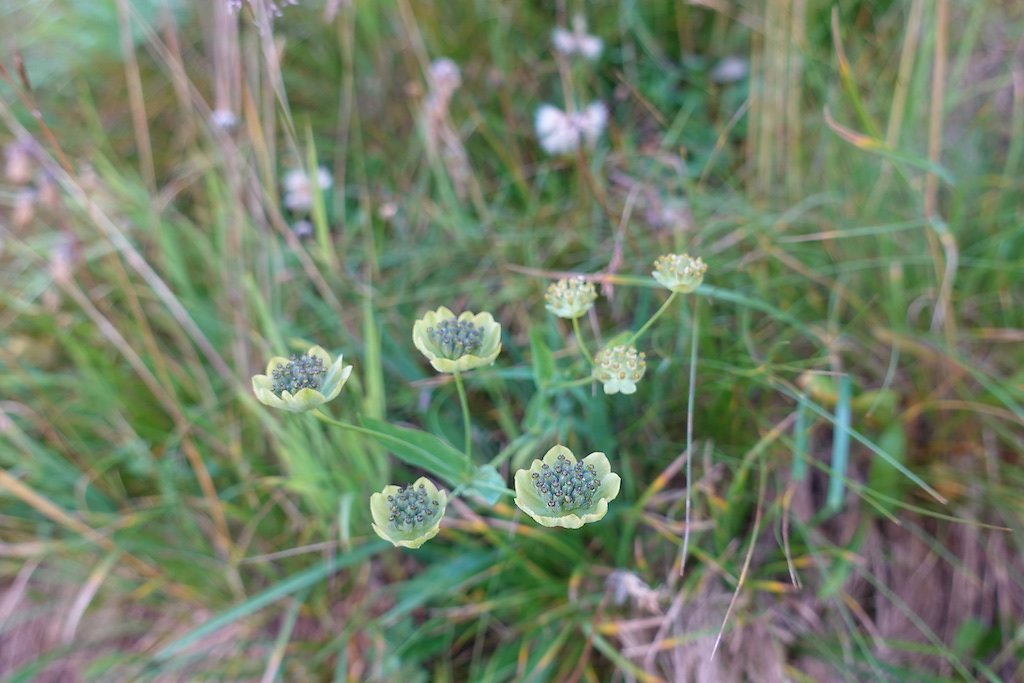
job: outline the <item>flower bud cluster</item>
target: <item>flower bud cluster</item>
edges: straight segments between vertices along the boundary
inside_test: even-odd
[[[483,330],[479,328],[471,321],[452,318],[439,321],[436,325],[427,328],[427,335],[431,342],[438,347],[444,357],[453,360],[480,350],[483,339]]]
[[[619,345],[601,350],[595,358],[595,366],[593,372],[593,377],[602,384],[606,394],[613,394],[618,393],[631,394],[636,391],[636,384],[643,376],[646,370],[645,354],[636,350],[634,346]]]
[[[567,279],[561,279],[549,286],[545,295],[546,307],[549,311],[557,316],[568,319],[578,318],[585,314],[593,305],[597,297],[594,285],[580,276]]]
[[[388,522],[401,531],[407,531],[427,523],[433,523],[433,518],[440,508],[439,501],[430,497],[424,484],[417,486],[409,486],[399,489],[393,494],[387,496],[389,513]]]
[[[557,461],[553,467],[547,463],[543,464],[540,471],[531,474],[534,485],[547,506],[549,511],[559,513],[590,507],[600,484],[595,467],[581,462],[570,463],[563,454],[559,454]]]
[[[699,256],[695,259],[686,254],[665,254],[660,256],[655,260],[652,275],[659,283],[673,292],[688,293],[693,291],[702,283],[707,266]]]
[[[283,392],[287,391],[293,395],[302,389],[307,388],[316,390],[320,389],[327,371],[322,359],[314,355],[307,354],[300,356],[293,355],[287,364],[274,367],[272,373],[272,392],[280,397]]]

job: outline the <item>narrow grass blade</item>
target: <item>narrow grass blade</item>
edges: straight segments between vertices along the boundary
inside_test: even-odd
[[[808,408],[806,395],[800,394],[798,401],[796,417],[794,428],[794,436],[793,459],[791,476],[794,481],[802,481],[806,475],[809,439]]]
[[[839,377],[838,388],[838,393],[833,432],[833,445],[829,484],[826,501],[826,509],[831,512],[837,512],[841,506],[845,489],[845,477],[849,458],[851,411],[852,380],[847,373]]]

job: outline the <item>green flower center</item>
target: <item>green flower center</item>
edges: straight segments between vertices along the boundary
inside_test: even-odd
[[[272,392],[280,397],[285,390],[293,395],[303,388],[320,389],[327,371],[321,358],[311,355],[297,356],[293,355],[288,363],[274,368],[272,374]]]
[[[465,355],[474,353],[480,349],[483,341],[483,331],[470,321],[466,320],[458,320],[453,318],[438,322],[436,326],[428,327],[427,332],[429,339],[445,358],[455,360]]]
[[[387,499],[389,506],[389,522],[400,531],[407,531],[431,522],[439,508],[439,502],[430,498],[427,493],[424,485],[420,483],[419,487],[408,486],[400,489],[393,495],[389,495]]]
[[[549,511],[559,513],[590,507],[600,484],[595,467],[581,462],[570,463],[563,454],[559,454],[557,463],[553,466],[543,464],[540,472],[533,472],[531,476],[538,492],[546,504]]]

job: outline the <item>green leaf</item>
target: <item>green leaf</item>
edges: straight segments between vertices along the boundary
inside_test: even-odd
[[[542,329],[534,326],[529,333],[534,378],[537,388],[541,389],[550,384],[555,375],[556,371],[554,356],[550,348],[544,340],[544,335]]]
[[[832,513],[839,510],[842,504],[845,490],[845,480],[849,454],[850,439],[852,382],[849,375],[844,374],[839,379],[838,396],[835,414],[833,434],[833,448],[829,482],[825,508]]]
[[[871,490],[885,497],[878,500],[878,504],[891,512],[895,512],[895,507],[885,502],[887,500],[902,500],[906,485],[906,480],[895,467],[892,463],[880,458],[873,458],[870,467],[868,477],[868,485]],[[906,443],[907,439],[903,424],[897,421],[885,428],[878,438],[878,446],[889,455],[893,462],[902,464],[906,463]]]
[[[378,439],[384,446],[407,464],[417,467],[445,480],[453,486],[465,482],[471,466],[465,455],[440,439],[426,432],[414,429],[399,427],[371,418],[362,418],[362,424],[368,434]]]
[[[514,495],[514,491],[507,487],[503,478],[494,466],[488,464],[479,467],[476,471],[473,481],[467,489],[467,493],[477,496],[488,505],[493,506],[504,495]]]

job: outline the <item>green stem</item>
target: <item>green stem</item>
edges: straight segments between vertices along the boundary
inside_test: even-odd
[[[574,317],[572,320],[572,325],[575,336],[581,352],[591,366],[594,364],[593,358],[588,349],[582,336],[578,317]]]
[[[332,418],[323,413],[320,408],[312,410],[312,415],[323,422],[348,430],[372,436],[374,437],[375,433],[362,427],[339,421]]]
[[[695,391],[699,336],[698,307],[698,298],[694,297],[691,323],[692,333],[690,345],[690,359],[686,431],[686,452],[685,475],[686,479],[684,532],[679,565],[679,576],[683,575],[685,569],[691,529],[692,470]]]
[[[569,388],[586,385],[594,381],[592,377],[586,377],[577,379],[545,386],[545,390],[553,390]]]
[[[678,293],[673,291],[666,301],[662,305],[653,315],[629,340],[626,345],[632,346],[670,306],[676,297]]]
[[[461,406],[464,429],[464,452],[468,463],[472,463],[471,456],[472,450],[471,427],[468,401],[460,370],[455,370],[453,374]]]

